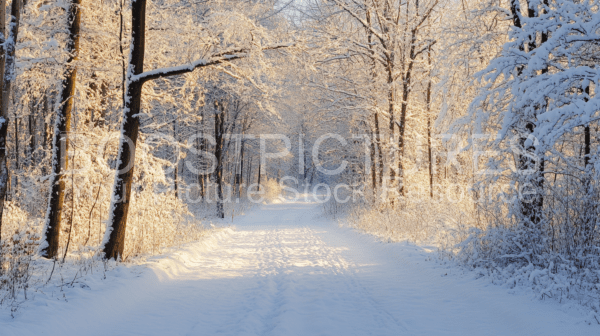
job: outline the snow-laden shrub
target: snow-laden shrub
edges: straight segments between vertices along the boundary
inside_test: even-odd
[[[33,261],[37,251],[41,221],[37,220],[30,220],[26,212],[23,211],[10,202],[5,203],[3,233],[7,238],[0,242],[0,305],[9,302],[13,302],[21,295],[27,298],[27,291],[31,285],[30,281],[34,270]]]
[[[266,178],[264,182],[261,182],[261,188],[264,192],[263,197],[266,201],[271,202],[278,200],[282,196],[283,196],[282,192],[283,190],[281,185],[276,179],[272,178]]]
[[[588,193],[581,194],[585,187],[579,184],[586,179],[564,181],[564,188],[556,188],[544,196],[544,218],[534,227],[531,222],[524,221],[520,213],[506,213],[506,207],[517,208],[513,203],[503,207],[498,204],[481,204],[487,215],[484,219],[488,226],[481,228],[473,227],[463,232],[456,245],[446,247],[447,255],[466,267],[491,277],[495,283],[499,283],[511,288],[518,286],[531,288],[541,299],[552,298],[562,301],[571,300],[591,308],[596,314],[600,313],[600,233],[596,220],[598,216],[597,206],[598,196],[593,187],[587,187]]]
[[[103,239],[110,202],[110,194],[114,180],[114,168],[118,139],[118,132],[85,133],[85,137],[75,133],[69,139],[73,149],[69,158],[69,168],[63,177],[66,188],[62,217],[60,243],[61,249],[59,256],[65,255],[65,249],[72,253],[95,251]],[[125,258],[136,255],[158,253],[162,247],[172,246],[201,235],[205,228],[194,220],[185,202],[176,196],[171,187],[172,183],[165,175],[165,167],[173,164],[154,155],[151,147],[140,141],[138,145],[128,220]],[[45,214],[40,209],[40,204],[47,204],[47,179],[38,177],[40,168],[23,169],[16,180],[21,184],[19,188],[20,192],[13,197],[13,205],[23,210],[31,220],[39,221]],[[12,229],[23,228],[22,224],[14,223]],[[185,235],[179,230],[187,230]]]
[[[99,265],[100,243],[104,234],[110,201],[109,197],[114,177],[114,158],[117,140],[116,134],[106,132],[102,134],[88,134],[84,140],[75,136],[70,139],[74,149],[69,159],[69,169],[64,175],[66,194],[63,208],[59,255],[55,263],[44,262],[38,255],[44,212],[40,211],[40,204],[47,204],[47,179],[39,176],[39,168],[25,168],[12,180],[20,184],[19,192],[12,195],[11,201],[6,202],[3,216],[2,237],[0,244],[0,304],[5,303],[15,307],[26,298],[28,290],[45,284],[52,273],[49,268],[59,267],[56,263],[70,269],[90,270]],[[197,240],[208,231],[189,211],[187,204],[175,195],[164,172],[164,166],[170,163],[153,156],[152,148],[139,141],[127,227],[125,251],[122,259],[161,253],[162,249]]]
[[[161,248],[173,246],[188,242],[197,240],[205,234],[205,228],[190,215],[185,204],[171,193],[156,194],[140,192],[135,195],[129,215],[126,238],[124,257],[138,256],[148,254],[156,254],[161,252]]]
[[[495,153],[483,161],[488,171],[473,178],[473,182],[492,189],[495,184],[510,187],[503,195],[506,202],[498,201],[481,204],[483,227],[471,228],[466,238],[452,248],[452,254],[462,265],[489,275],[511,287],[520,285],[532,288],[540,297],[575,300],[599,313],[600,238],[598,181],[600,170],[597,140],[599,108],[597,56],[600,19],[595,3],[566,0],[557,0],[550,3],[529,2],[530,16],[520,18],[516,15],[520,9],[516,1],[511,8],[514,26],[508,32],[509,39],[499,54],[477,76],[481,89],[464,116],[453,121],[452,133],[462,134],[469,144],[462,149]]]
[[[465,228],[473,225],[471,214],[468,209],[462,209],[457,204],[426,198],[418,198],[411,200],[403,198],[394,204],[388,203],[367,203],[362,206],[353,207],[345,219],[350,226],[374,235],[391,242],[406,241],[406,240],[417,243],[428,243],[440,246],[446,246],[455,239],[456,233],[461,232]]]
[[[599,216],[597,204],[600,197],[594,184],[587,184],[589,180],[572,178],[562,180],[561,188],[549,188],[544,197],[544,219],[534,227],[530,222],[524,221],[518,207],[520,201],[519,197],[508,192],[493,198],[481,197],[477,203],[469,199],[458,202],[423,197],[403,198],[394,202],[375,202],[367,197],[361,204],[327,204],[325,208],[330,213],[335,210],[344,215],[343,222],[351,226],[390,242],[407,241],[436,246],[441,257],[452,260],[458,265],[511,289],[517,288],[528,289],[540,299],[555,299],[561,302],[570,301],[590,308],[594,312],[589,321],[594,321],[600,314],[600,230],[595,219]]]
[[[495,283],[504,285],[510,288],[519,286],[532,289],[540,299],[553,298],[560,301],[571,300],[592,308],[595,313],[600,313],[600,259],[597,253],[572,255],[557,251],[545,250],[535,254],[529,249],[519,243],[523,238],[524,231],[506,226],[491,227],[486,230],[472,229],[468,238],[454,247],[459,251],[453,255],[459,263],[477,272],[491,277]],[[582,267],[584,259],[588,266]]]

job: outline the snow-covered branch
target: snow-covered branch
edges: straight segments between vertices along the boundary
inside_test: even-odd
[[[178,66],[147,71],[137,75],[132,75],[130,79],[132,83],[138,81],[144,83],[151,80],[185,74],[192,72],[196,69],[221,64],[227,62],[248,57],[250,50],[238,49],[240,50],[218,53],[207,59],[200,59],[190,63]],[[282,49],[291,47],[295,44],[282,44],[260,48],[262,51]]]

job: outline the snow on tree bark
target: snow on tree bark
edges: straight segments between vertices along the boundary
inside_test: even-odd
[[[15,57],[16,45],[20,22],[20,17],[22,4],[21,0],[12,0],[9,26],[9,34],[6,38],[5,21],[5,16],[6,1],[1,1],[2,9],[0,13],[3,17],[0,20],[3,45],[0,49],[2,56],[0,63],[1,80],[2,89],[0,105],[1,112],[0,113],[0,240],[1,234],[2,218],[8,185],[9,178],[9,174],[7,162],[7,142],[9,119],[8,111],[11,86],[15,76]]]
[[[65,183],[63,177],[68,167],[68,151],[74,101],[77,77],[76,63],[79,55],[79,45],[81,25],[81,6],[82,0],[72,0],[68,9],[69,35],[66,49],[70,56],[67,62],[65,77],[62,82],[61,94],[54,127],[54,133],[52,143],[52,156],[48,206],[43,234],[43,242],[41,248],[41,255],[47,258],[57,258],[60,240],[60,232],[63,206],[65,194]]]
[[[140,122],[142,88],[144,83],[156,79],[180,75],[193,72],[197,68],[213,66],[248,57],[256,46],[253,42],[252,47],[230,47],[225,50],[212,53],[209,58],[195,60],[187,64],[166,68],[161,68],[144,72],[144,63],[146,20],[146,0],[132,0],[132,32],[128,70],[126,78],[127,82],[119,147],[117,158],[117,172],[115,176],[108,222],[103,241],[101,245],[106,259],[114,259],[123,258],[128,211],[131,200],[131,189],[135,164],[135,154],[138,137]],[[260,51],[280,49],[290,47],[294,43],[285,43],[259,47]]]
[[[117,170],[113,187],[108,225],[106,230],[102,248],[106,259],[116,259],[123,256],[128,211],[131,199],[131,187],[133,179],[135,154],[135,150],[139,129],[139,115],[141,108],[141,98],[143,82],[139,80],[132,80],[133,76],[142,74],[144,65],[145,39],[146,0],[132,0],[132,32],[129,62],[127,73],[127,82],[117,162]]]

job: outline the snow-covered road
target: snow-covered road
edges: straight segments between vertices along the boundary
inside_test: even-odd
[[[107,280],[89,281],[89,288],[74,288],[69,294],[69,303],[62,300],[35,300],[13,319],[1,317],[0,322],[0,335],[290,335],[599,335],[599,325],[587,325],[580,314],[556,303],[541,302],[522,295],[510,295],[505,288],[492,285],[486,279],[475,280],[472,275],[446,275],[448,269],[426,260],[429,256],[422,248],[407,244],[384,244],[371,237],[320,219],[321,207],[315,203],[288,203],[264,205],[259,209],[235,221],[235,227],[161,257],[153,259],[147,270],[132,274],[141,268],[120,267],[110,272]]]

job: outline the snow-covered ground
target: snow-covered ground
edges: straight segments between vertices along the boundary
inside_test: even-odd
[[[429,260],[433,256],[423,248],[404,243],[390,244],[380,242],[371,236],[345,228],[320,218],[321,206],[305,201],[265,205],[248,215],[234,219],[235,227],[219,232],[200,242],[187,245],[181,249],[150,260],[146,266],[121,266],[107,273],[107,279],[96,276],[65,290],[65,297],[39,297],[25,304],[15,317],[0,316],[0,335],[239,335],[600,335],[600,325],[586,323],[581,311],[553,302],[543,302],[522,294],[509,294],[505,288],[493,285],[486,279],[475,280],[474,274],[461,272]]]

